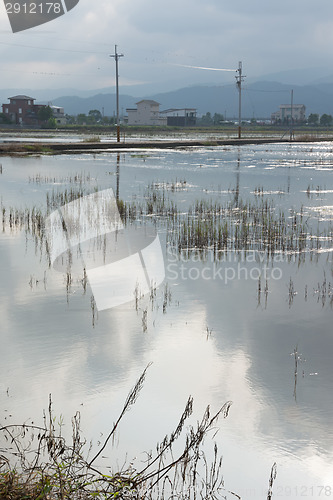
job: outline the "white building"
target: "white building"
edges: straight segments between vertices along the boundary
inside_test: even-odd
[[[53,117],[55,118],[57,124],[63,125],[67,123],[67,121],[64,113],[64,109],[65,108],[61,107],[50,105],[50,107],[53,113]]]
[[[290,104],[283,104],[279,106],[279,111],[272,113],[271,118],[271,122],[276,123],[280,122],[282,123],[286,122],[290,122],[291,116],[292,116],[294,122],[301,122],[305,121],[305,105],[301,104],[293,104],[292,107],[290,102]]]
[[[142,100],[136,103],[137,108],[130,108],[126,109],[128,116],[128,125],[167,125],[167,119],[160,116],[159,108],[160,104],[153,100]]]

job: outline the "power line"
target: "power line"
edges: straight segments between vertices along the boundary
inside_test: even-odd
[[[92,76],[91,72],[89,73],[72,73],[74,72],[68,73],[49,72],[43,71],[26,71],[25,69],[25,73],[31,75],[36,75],[60,77],[82,76]],[[2,68],[2,73],[13,73],[22,74],[22,70],[16,70],[12,69]],[[97,76],[105,76],[110,74],[106,72],[99,72],[94,75]],[[95,71],[100,69],[99,68],[95,68]]]
[[[171,64],[171,65],[180,67],[196,69],[214,71],[219,71],[234,72],[238,70],[232,69],[226,69],[218,68],[206,67],[198,66],[188,65],[173,63],[168,63]]]
[[[23,44],[19,44],[3,42],[0,41],[0,45],[3,45],[17,47],[31,48],[34,49],[53,51],[66,52],[92,54],[104,54],[104,56],[106,52],[97,51],[93,51],[69,49],[65,49],[50,47],[42,46],[44,47],[38,46],[34,46]]]

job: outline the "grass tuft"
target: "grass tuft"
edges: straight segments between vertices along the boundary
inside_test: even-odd
[[[98,463],[102,453],[112,440],[125,413],[135,404],[144,384],[148,365],[127,397],[123,409],[98,452],[89,458],[91,447],[85,452],[86,441],[81,436],[79,411],[72,419],[72,439],[69,444],[61,434],[62,421],[59,425],[61,431],[56,433],[55,420],[53,415],[50,395],[48,413],[44,415],[44,425],[8,425],[0,428],[0,498],[6,500],[57,500],[120,499],[154,499],[175,498],[179,499],[202,498],[219,499],[225,490],[221,471],[222,459],[218,457],[217,446],[214,447],[213,463],[209,465],[202,450],[203,441],[216,425],[218,418],[227,418],[232,402],[225,403],[216,413],[211,414],[209,405],[195,428],[187,423],[193,412],[193,397],[189,397],[176,429],[158,444],[155,452],[149,452],[144,465],[137,469],[133,462],[127,467],[117,471],[103,472]],[[180,439],[183,444],[174,451],[174,446]]]

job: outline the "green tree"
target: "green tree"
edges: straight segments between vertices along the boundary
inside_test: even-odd
[[[10,118],[5,114],[4,113],[0,113],[0,123],[6,124],[10,124],[11,122]]]
[[[92,110],[90,110],[88,114],[89,116],[89,117],[93,118],[95,122],[98,122],[102,120],[102,115],[100,111],[96,109]]]
[[[320,117],[320,125],[325,126],[331,126],[333,121],[332,115],[324,114]]]
[[[207,112],[206,114],[202,116],[201,120],[201,124],[205,126],[209,126],[213,124],[213,120],[210,112]]]
[[[39,120],[42,122],[46,123],[49,119],[53,117],[53,112],[50,106],[42,106],[38,111],[37,115]]]
[[[84,124],[86,124],[88,121],[86,114],[81,113],[77,115],[77,123],[81,125]]]
[[[47,122],[45,128],[54,129],[56,128],[57,124],[56,119],[54,117],[50,117]]]
[[[212,120],[213,120],[213,124],[215,125],[219,125],[224,121],[224,117],[223,115],[219,113],[215,113]]]
[[[308,124],[315,125],[317,125],[319,122],[319,114],[317,114],[311,113],[308,118]]]
[[[87,115],[83,113],[81,113],[77,115],[77,123],[81,125],[90,125],[95,124],[95,120],[94,116],[89,114]]]
[[[66,119],[68,124],[75,124],[76,122],[75,116],[66,114]]]
[[[111,124],[111,126],[114,122],[114,121],[113,117],[111,117],[103,116],[102,118],[102,122],[104,125],[108,125]]]

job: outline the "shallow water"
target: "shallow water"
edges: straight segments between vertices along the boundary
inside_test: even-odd
[[[182,256],[166,242],[171,240],[164,217],[139,217],[139,225],[155,221],[164,251],[166,280],[157,290],[155,299],[141,298],[136,309],[134,301],[93,315],[91,288],[83,289],[81,275],[75,275],[70,286],[66,286],[66,276],[49,266],[45,250],[29,233],[5,222],[0,233],[0,289],[1,333],[0,424],[41,421],[51,393],[56,416],[63,415],[70,433],[70,417],[80,409],[84,436],[96,443],[104,437],[121,410],[127,394],[145,367],[152,361],[143,390],[135,406],[125,417],[119,432],[117,447],[106,449],[104,463],[121,463],[126,459],[144,460],[144,453],[175,428],[188,396],[194,395],[194,424],[209,403],[215,411],[229,399],[233,402],[229,416],[219,422],[219,430],[214,438],[223,457],[223,472],[226,488],[245,498],[266,499],[271,466],[276,462],[278,471],[273,491],[280,498],[310,497],[318,499],[333,493],[333,432],[332,428],[333,400],[331,394],[333,383],[332,287],[333,151],[331,143],[309,143],[293,145],[271,145],[126,152],[120,155],[109,153],[18,158],[2,157],[1,203],[8,217],[10,207],[24,209],[36,207],[46,212],[46,196],[82,186],[86,195],[97,189],[117,188],[117,164],[119,169],[119,196],[123,201],[142,203],[153,189],[175,203],[183,214],[196,199],[236,205],[242,200],[253,203],[268,199],[288,217],[301,212],[313,237],[320,238],[321,249],[311,248],[310,239],[302,255],[278,253],[268,263],[256,247],[244,254],[230,250],[217,261],[209,248],[202,259],[194,252]],[[205,441],[209,455],[214,434]],[[146,329],[142,320],[145,309],[147,313]],[[295,348],[298,364],[295,376]]]

